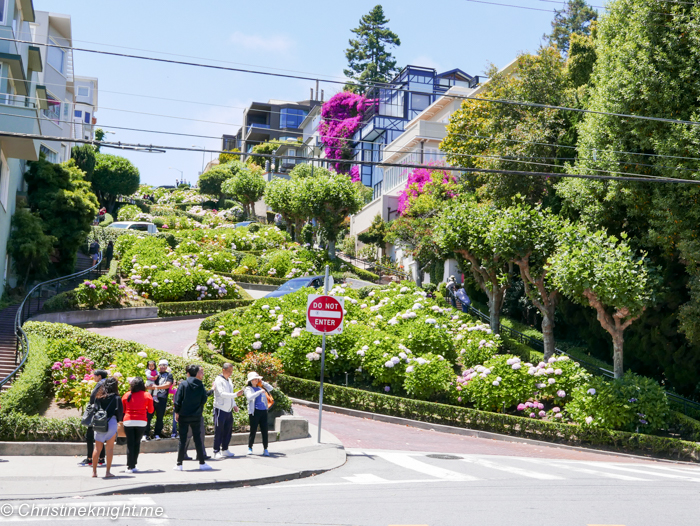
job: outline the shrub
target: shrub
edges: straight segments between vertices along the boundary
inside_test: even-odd
[[[600,377],[593,377],[588,385],[574,389],[573,398],[566,406],[566,411],[575,422],[590,427],[652,433],[664,427],[670,418],[670,407],[663,388],[652,379],[627,372],[622,378],[608,381]]]
[[[142,214],[142,210],[138,206],[132,205],[123,205],[119,210],[117,217],[118,221],[136,221],[138,217]]]
[[[62,360],[55,361],[51,367],[53,381],[56,398],[81,409],[89,399],[93,387],[95,383],[92,377],[94,362],[88,358],[80,356],[74,359],[67,357]]]
[[[5,426],[6,415],[17,412],[25,414],[32,414],[37,412],[48,394],[50,386],[50,368],[52,363],[46,351],[48,343],[45,337],[29,336],[29,343],[31,351],[28,355],[23,371],[14,381],[10,389],[0,394],[0,425]]]
[[[462,384],[463,390],[476,409],[501,412],[514,407],[520,402],[529,399],[535,390],[535,381],[533,376],[528,373],[528,369],[520,363],[518,358],[511,355],[498,355],[472,370],[467,370],[467,375],[462,377],[468,380]],[[514,359],[519,361],[513,363]]]
[[[168,302],[157,303],[159,317],[184,316],[191,315],[216,313],[226,311],[251,304],[254,300],[244,300],[219,300]]]
[[[106,276],[103,276],[95,280],[86,280],[76,288],[74,293],[75,299],[79,305],[89,308],[94,308],[106,306],[118,306],[122,300],[127,297],[125,285],[120,285],[114,280]]]
[[[77,309],[79,306],[75,296],[75,291],[65,291],[67,292],[60,293],[46,301],[42,307],[42,311],[47,313],[68,311]]]
[[[422,355],[423,361],[416,360],[412,360],[406,369],[406,373],[403,386],[405,391],[409,396],[424,400],[433,400],[442,397],[447,393],[450,383],[454,378],[454,369],[449,362],[432,353]]]
[[[245,357],[240,366],[241,370],[244,374],[248,372],[253,371],[264,377],[266,381],[276,384],[278,376],[284,373],[284,369],[281,360],[267,353],[249,352]]]

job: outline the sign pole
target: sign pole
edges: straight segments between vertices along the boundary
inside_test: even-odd
[[[321,366],[320,384],[319,405],[318,430],[318,437],[317,442],[321,444],[322,418],[323,390],[325,359],[326,337],[325,331],[322,336],[322,343]],[[329,276],[329,267],[327,264],[325,268],[324,291],[324,296],[328,294]]]

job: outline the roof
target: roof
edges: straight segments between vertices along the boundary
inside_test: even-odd
[[[454,69],[438,74],[437,77],[443,77],[454,74],[463,76],[466,80],[471,80],[473,77],[460,69],[456,68],[458,69]]]

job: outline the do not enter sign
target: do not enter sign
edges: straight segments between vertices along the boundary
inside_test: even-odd
[[[309,295],[307,306],[307,325],[306,330],[312,333],[321,335],[323,334],[330,335],[342,333],[342,326],[344,315],[344,298],[320,295]]]

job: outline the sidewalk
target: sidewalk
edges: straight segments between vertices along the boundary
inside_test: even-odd
[[[199,471],[197,461],[185,461],[183,472],[173,471],[177,457],[177,453],[153,453],[140,455],[137,467],[145,471],[134,474],[124,473],[126,459],[124,455],[115,456],[112,471],[116,478],[103,479],[105,468],[98,468],[98,478],[91,478],[92,468],[78,466],[82,457],[60,456],[13,456],[0,458],[0,501],[28,499],[44,499],[66,497],[123,494],[163,493],[227,488],[267,484],[311,476],[342,466],[346,460],[345,450],[337,438],[328,432],[322,432],[322,444],[317,444],[317,427],[309,425],[310,438],[270,443],[271,457],[262,457],[262,444],[255,443],[254,455],[247,456],[247,446],[235,446],[230,448],[236,457],[228,459],[206,461],[213,467],[212,471]],[[211,447],[206,452],[211,455]]]

